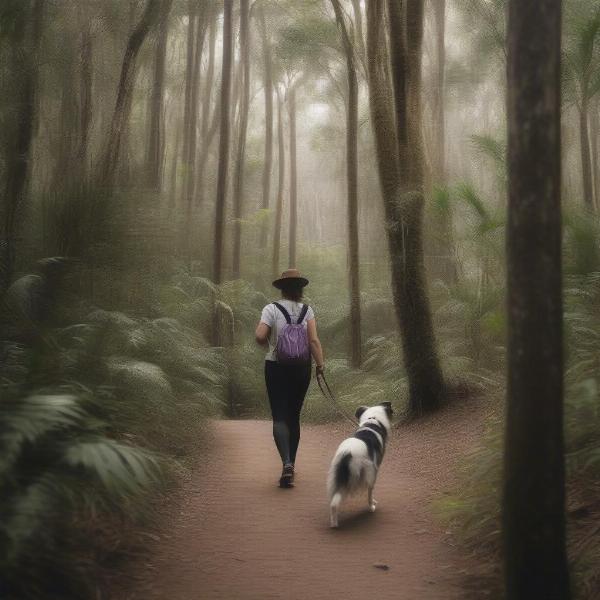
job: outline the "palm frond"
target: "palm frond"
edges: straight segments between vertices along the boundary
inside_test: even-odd
[[[119,497],[124,497],[138,493],[157,481],[160,473],[160,467],[157,458],[147,451],[120,443],[110,439],[97,437],[79,441],[68,446],[64,453],[64,462],[72,467],[82,468],[93,478],[99,480],[107,491],[112,495]]]

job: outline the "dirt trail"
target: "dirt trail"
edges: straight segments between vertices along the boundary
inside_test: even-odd
[[[394,429],[376,487],[377,513],[366,512],[366,499],[361,497],[343,509],[340,530],[329,529],[324,485],[328,464],[338,443],[350,432],[345,425],[304,426],[297,464],[297,487],[285,490],[276,487],[280,466],[272,441],[269,421],[222,421],[212,423],[208,445],[205,441],[196,472],[186,486],[176,514],[170,516],[158,541],[132,580],[134,589],[117,596],[121,600],[199,600],[340,599],[451,600],[461,598],[460,573],[467,565],[432,515],[430,501],[451,489],[453,467],[473,445],[482,428],[481,409],[470,403],[424,421]]]

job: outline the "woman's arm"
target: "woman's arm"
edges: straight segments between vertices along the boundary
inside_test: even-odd
[[[255,337],[256,341],[259,345],[264,346],[268,344],[268,342],[271,330],[271,327],[265,323],[261,321],[258,325],[255,332]]]
[[[322,347],[319,339],[317,333],[316,323],[316,319],[312,319],[307,322],[307,330],[311,353],[315,361],[318,370],[322,370],[324,364],[324,360]]]

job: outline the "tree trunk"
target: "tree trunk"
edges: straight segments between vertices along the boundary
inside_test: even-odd
[[[158,30],[154,63],[153,83],[150,100],[148,126],[149,136],[146,163],[147,174],[146,179],[149,186],[157,192],[161,192],[163,175],[164,159],[163,118],[163,107],[165,80],[165,68],[169,21],[169,11],[163,8],[163,12]]]
[[[351,365],[356,368],[360,367],[361,362],[361,317],[360,294],[359,259],[358,202],[358,87],[353,44],[347,29],[342,8],[338,0],[332,0],[337,23],[341,31],[343,45],[346,57],[347,68],[348,88],[346,139],[346,163],[348,210],[348,265],[350,300],[350,345]]]
[[[88,152],[89,136],[92,120],[93,101],[92,96],[92,85],[93,81],[92,76],[93,67],[92,60],[92,44],[91,23],[88,22],[82,33],[80,50],[79,101],[79,145],[77,153],[77,164],[80,175],[80,179],[85,182],[87,180],[88,164]]]
[[[290,207],[289,230],[289,255],[288,262],[289,268],[296,268],[297,234],[297,166],[296,143],[296,93],[295,88],[292,84],[288,92],[289,129],[290,141]]]
[[[262,209],[267,210],[270,205],[270,199],[271,177],[273,157],[273,83],[272,66],[271,47],[267,29],[264,8],[261,4],[258,17],[262,41],[264,80],[265,114],[265,144],[264,159],[262,179]],[[260,237],[260,248],[264,250],[267,246],[268,230],[268,222],[265,220],[262,227]]]
[[[446,179],[445,166],[445,68],[445,38],[446,16],[446,0],[433,0],[433,6],[435,19],[436,41],[436,81],[434,97],[434,103],[436,140],[434,147],[434,175],[436,182],[443,185]]]
[[[192,210],[194,202],[195,190],[195,177],[197,157],[197,131],[199,111],[198,106],[202,52],[206,30],[206,15],[202,13],[196,16],[196,33],[193,52],[193,58],[189,122],[188,142],[184,183],[185,203],[186,210],[185,235],[186,256],[191,266],[192,252],[191,246],[193,218]],[[190,1],[190,14],[194,3]]]
[[[58,117],[57,140],[53,145],[56,158],[53,175],[52,189],[56,192],[70,192],[75,181],[75,177],[79,177],[80,173],[73,170],[73,164],[77,156],[77,148],[79,140],[78,130],[79,126],[79,111],[76,87],[76,74],[74,60],[76,53],[76,47],[71,40],[65,40],[63,48],[65,52],[65,58],[59,69],[61,92],[60,109]]]
[[[205,193],[204,186],[204,172],[212,140],[214,137],[218,124],[218,116],[216,106],[214,110],[212,120],[209,126],[212,92],[214,81],[215,49],[216,43],[216,28],[218,16],[218,11],[214,7],[210,15],[208,49],[208,62],[205,80],[202,104],[201,139],[202,141],[198,163],[195,186],[196,192],[196,202],[199,207],[203,202]]]
[[[197,5],[191,0],[188,2],[188,24],[187,33],[186,56],[185,86],[184,97],[183,134],[183,150],[182,154],[183,174],[183,184],[181,187],[182,197],[187,216],[184,226],[185,230],[185,252],[188,253],[189,233],[188,225],[189,217],[188,211],[189,189],[189,172],[192,167],[191,143],[192,129],[191,125],[192,119],[192,115],[195,111],[193,104],[193,93],[196,59],[196,27],[198,23],[196,16]]]
[[[244,195],[244,169],[250,93],[250,55],[249,0],[240,0],[240,59],[242,63],[242,71],[243,83],[240,108],[240,119],[238,135],[237,151],[234,180],[234,240],[232,277],[239,280],[241,272],[241,242]]]
[[[215,8],[209,16],[209,27],[208,32],[209,36],[208,41],[208,61],[205,79],[202,106],[201,137],[204,143],[207,136],[209,125],[210,108],[214,81],[215,50],[216,42],[216,35],[217,13]]]
[[[204,142],[200,157],[197,172],[197,183],[199,191],[198,196],[198,204],[201,204],[203,199],[204,193],[203,189],[205,168],[209,158],[209,151],[220,124],[220,104],[217,104],[213,113],[211,124],[208,130],[205,142]]]
[[[176,118],[173,118],[173,128],[175,131],[175,137],[171,162],[171,167],[170,190],[168,204],[169,216],[176,210],[177,188],[177,177],[181,137],[182,130],[178,123]]]
[[[130,35],[123,59],[115,106],[109,130],[105,153],[102,161],[100,173],[100,184],[108,187],[112,185],[119,160],[124,130],[129,119],[136,69],[136,59],[142,44],[150,31],[160,17],[161,9],[166,5],[160,0],[148,0],[143,13],[136,27]]]
[[[25,198],[27,180],[29,172],[31,147],[34,132],[35,114],[37,97],[39,53],[45,7],[45,0],[35,0],[20,8],[21,13],[16,16],[13,34],[11,75],[15,92],[15,104],[13,129],[7,139],[5,162],[4,168],[5,180],[3,207],[4,219],[3,244],[0,244],[2,254],[0,266],[0,295],[7,289],[11,282],[15,265],[16,247],[16,237],[20,212]]]
[[[586,94],[584,94],[579,111],[580,139],[581,160],[582,168],[583,197],[584,205],[587,210],[593,210],[593,190],[589,135],[588,128],[588,113],[589,101]]]
[[[598,102],[591,109],[589,116],[590,126],[591,146],[592,176],[594,187],[594,206],[596,211],[600,213],[600,166],[599,162],[600,158],[600,150],[599,145],[600,127],[598,111]]]
[[[232,10],[233,0],[224,0],[223,42],[220,108],[220,134],[215,217],[215,234],[213,264],[213,281],[217,284],[221,284],[223,277],[222,267],[223,263],[224,219],[225,214],[230,140],[230,112],[231,90],[232,52]]]
[[[506,591],[508,600],[529,600],[533,598],[564,600],[570,598],[565,541],[565,489],[563,431],[563,322],[561,261],[560,138],[560,88],[561,0],[540,0],[533,2],[510,0],[508,26],[508,148],[509,196],[507,239],[508,336],[508,368],[503,511],[503,531]]]
[[[433,0],[432,4],[435,18],[436,44],[436,72],[433,108],[434,116],[433,169],[433,182],[436,187],[442,187],[446,185],[446,146],[445,131],[446,127],[445,106],[445,80],[446,58],[445,46],[446,14],[446,0]],[[433,235],[432,246],[433,258],[430,262],[433,278],[442,280],[449,283],[455,283],[457,279],[457,271],[453,238],[451,213],[449,209],[434,210]]]
[[[409,381],[409,413],[415,416],[436,409],[445,397],[446,389],[438,357],[426,285],[422,243],[423,193],[420,129],[420,45],[422,37],[422,8],[408,4],[406,18],[413,28],[421,29],[421,33],[413,30],[405,39],[402,25],[404,18],[401,7],[395,0],[389,0],[390,44],[392,55],[392,72],[395,91],[395,118],[391,100],[394,96],[388,78],[389,60],[385,45],[380,42],[385,37],[384,0],[370,0],[368,4],[367,43],[371,117],[375,141],[381,187],[387,224],[388,244],[390,253],[393,296],[401,334],[405,367]],[[407,107],[416,121],[411,123],[408,118]]]
[[[278,149],[278,189],[276,203],[273,239],[273,244],[272,265],[271,272],[274,280],[280,275],[280,250],[283,210],[285,178],[285,145],[283,125],[283,103],[278,91],[277,96],[278,100],[277,123]]]
[[[359,50],[360,55],[364,66],[364,60],[366,53],[364,37],[363,18],[360,0],[352,0],[353,11],[355,19],[355,37],[358,42]]]

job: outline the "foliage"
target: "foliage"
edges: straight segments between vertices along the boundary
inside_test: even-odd
[[[43,314],[36,306],[42,299],[48,301],[48,272],[36,276],[37,287],[14,284],[7,295],[2,314],[3,322],[30,323],[28,328],[13,327],[1,344],[0,377],[0,483],[2,487],[0,541],[4,594],[17,598],[58,598],[87,596],[90,566],[82,566],[81,559],[94,553],[103,540],[81,540],[84,529],[98,517],[128,521],[141,519],[174,466],[173,459],[188,456],[204,417],[217,415],[224,407],[223,352],[207,346],[202,337],[172,317],[135,318],[121,312],[70,306],[53,306]],[[71,319],[57,324],[61,312],[71,313]],[[33,293],[45,289],[45,297]]]

